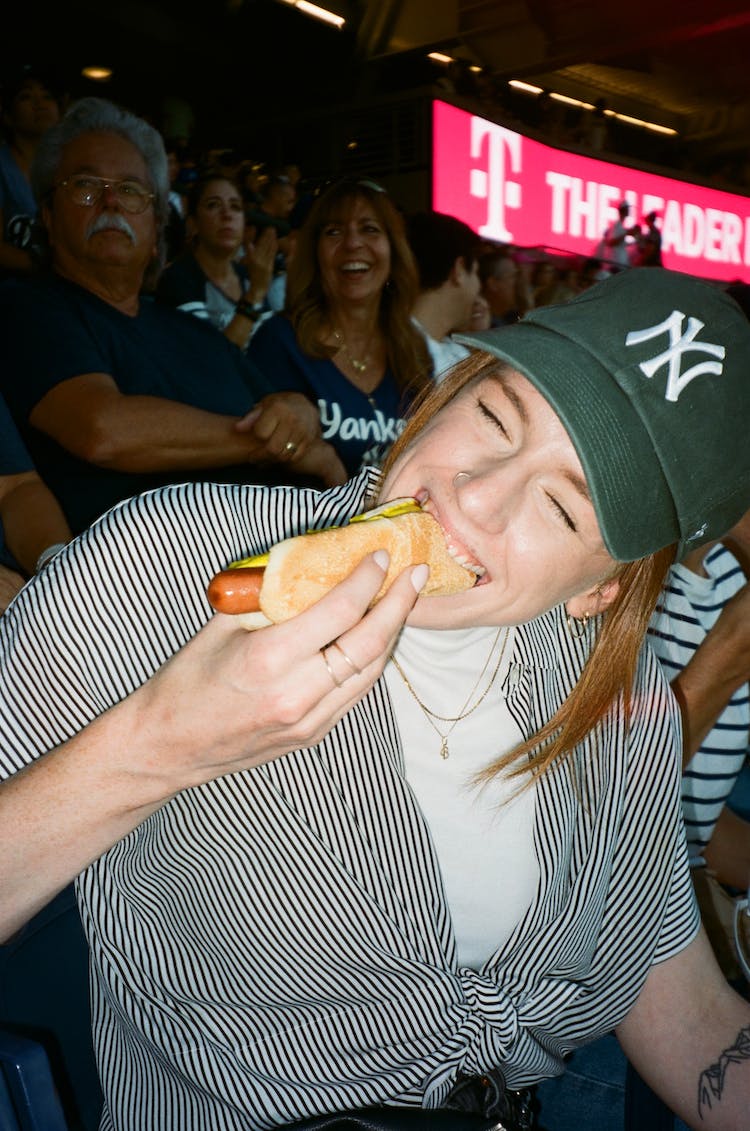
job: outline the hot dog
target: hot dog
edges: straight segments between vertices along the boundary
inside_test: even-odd
[[[383,584],[374,601],[379,599],[402,570],[411,565],[426,563],[430,566],[430,575],[422,596],[447,595],[467,590],[476,583],[477,573],[459,563],[450,553],[439,524],[412,499],[399,499],[358,516],[345,526],[316,531],[286,539],[272,547],[268,554],[235,562],[212,578],[207,593],[210,604],[216,611],[239,615],[245,627],[255,628],[289,619],[308,608],[351,572],[364,557],[380,548],[388,550],[390,561]]]

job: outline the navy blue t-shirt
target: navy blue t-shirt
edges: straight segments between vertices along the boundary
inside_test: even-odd
[[[6,404],[4,399],[0,396],[0,476],[14,475],[33,470],[33,463],[28,451],[22,440]],[[18,568],[17,564],[10,554],[5,545],[4,531],[0,522],[0,562],[13,568]]]
[[[130,473],[99,467],[77,458],[27,423],[32,409],[47,392],[62,381],[87,373],[105,373],[113,378],[121,392],[165,398],[220,414],[242,416],[261,398],[272,390],[261,374],[235,346],[208,324],[144,298],[136,318],[124,314],[88,291],[55,275],[37,279],[4,281],[0,289],[0,339],[3,343],[2,392],[38,471],[58,497],[74,532],[79,532],[115,503],[154,486],[183,481],[273,482],[274,470],[249,464],[163,473]]]
[[[252,336],[247,352],[248,357],[258,366],[275,389],[301,392],[317,401],[321,419],[323,438],[333,445],[350,475],[356,474],[364,465],[380,465],[389,448],[405,426],[404,413],[408,403],[398,388],[392,371],[387,369],[379,385],[371,394],[365,394],[355,387],[330,360],[310,357],[300,351],[291,323],[285,315],[277,314],[263,322]]]
[[[33,462],[25,445],[22,440],[4,399],[0,395],[0,475],[14,475],[33,470]]]

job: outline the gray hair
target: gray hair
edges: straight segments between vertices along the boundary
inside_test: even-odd
[[[151,188],[155,194],[154,207],[158,231],[162,232],[168,213],[169,181],[167,159],[163,140],[158,131],[143,119],[107,100],[96,97],[87,97],[74,102],[59,122],[44,134],[38,146],[30,172],[31,187],[40,206],[48,198],[54,188],[65,148],[80,135],[93,132],[116,133],[132,144],[141,154],[146,164]]]

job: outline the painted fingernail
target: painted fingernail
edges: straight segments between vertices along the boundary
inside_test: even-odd
[[[376,550],[373,555],[373,559],[384,572],[388,569],[389,561],[389,556],[388,552],[382,549]]]
[[[425,564],[420,564],[414,568],[411,574],[411,581],[415,589],[418,593],[422,590],[427,581],[429,574],[429,567]]]

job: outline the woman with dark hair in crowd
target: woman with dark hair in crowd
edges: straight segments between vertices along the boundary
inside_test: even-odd
[[[198,178],[188,191],[186,224],[187,246],[183,254],[165,268],[158,282],[156,296],[159,301],[209,321],[242,350],[247,346],[254,324],[264,309],[264,300],[271,278],[277,239],[273,229],[265,229],[246,257],[239,259],[245,236],[245,213],[240,186],[225,172],[207,171]]]
[[[300,232],[288,270],[287,311],[268,320],[254,333],[248,353],[278,390],[300,390],[318,399],[325,438],[335,447],[350,474],[367,464],[379,464],[403,425],[404,412],[414,394],[431,379],[431,366],[424,340],[410,320],[418,288],[416,269],[400,214],[384,189],[368,180],[343,180],[327,188],[314,204]]]

